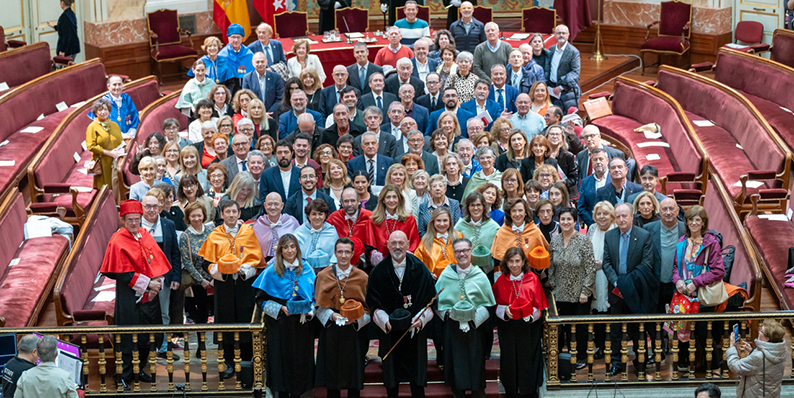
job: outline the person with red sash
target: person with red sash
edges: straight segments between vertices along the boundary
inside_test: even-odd
[[[386,185],[381,191],[378,197],[378,204],[370,217],[365,223],[365,244],[372,247],[380,253],[384,253],[388,252],[387,244],[388,238],[392,232],[399,230],[403,231],[408,238],[409,242],[408,251],[412,253],[416,250],[419,245],[420,241],[418,230],[415,218],[411,216],[410,209],[406,207],[406,202],[400,188],[395,185]]]
[[[360,198],[356,190],[352,188],[345,188],[341,195],[341,201],[342,209],[335,211],[328,216],[327,222],[336,228],[339,237],[355,238],[363,243],[366,247],[364,251],[365,255],[361,258],[362,262],[360,265],[367,273],[385,257],[384,252],[378,250],[371,246],[370,241],[367,237],[367,230],[366,226],[369,222],[372,212],[363,208],[360,203]],[[354,259],[353,263],[357,263]]]
[[[116,295],[114,311],[114,320],[116,325],[162,325],[159,299],[157,295],[163,287],[164,275],[170,271],[171,267],[165,255],[153,238],[141,225],[143,206],[138,200],[127,200],[121,203],[121,216],[124,226],[113,234],[108,244],[100,271],[105,276],[116,281]],[[138,335],[138,350],[140,362],[138,375],[133,375],[133,350],[132,335],[121,335],[121,346],[123,370],[117,381],[126,385],[134,378],[135,382],[152,382],[152,378],[142,371],[147,368],[149,353],[149,333]],[[158,347],[162,344],[163,334],[156,334],[154,347]]]

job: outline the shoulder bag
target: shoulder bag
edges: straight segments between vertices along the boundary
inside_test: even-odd
[[[729,298],[723,280],[718,280],[710,285],[698,288],[698,297],[702,305],[707,306],[716,306],[721,304]],[[709,252],[709,248],[706,248],[705,258],[707,263]],[[706,266],[706,272],[710,271],[710,267]]]

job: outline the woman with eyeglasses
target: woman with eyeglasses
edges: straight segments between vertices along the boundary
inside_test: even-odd
[[[512,168],[508,169],[502,174],[501,185],[503,196],[503,200],[506,204],[508,200],[520,198],[522,196],[524,184],[521,176],[516,169]]]
[[[204,193],[208,196],[213,199],[213,203],[216,208],[221,198],[226,193],[226,189],[228,174],[225,166],[219,163],[214,163],[207,167],[207,171],[209,182],[209,189]]]
[[[207,97],[209,99],[213,101],[213,118],[222,118],[226,116],[231,117],[234,112],[231,104],[232,100],[232,95],[228,88],[224,85],[218,85],[213,87]]]
[[[569,149],[568,142],[564,129],[560,126],[555,125],[549,127],[546,131],[546,137],[548,144],[549,154],[549,158],[556,159],[558,167],[566,175],[564,180],[568,189],[570,196],[575,199],[579,196],[577,187],[578,183],[578,164],[574,154]],[[579,140],[576,136],[574,139]]]
[[[351,181],[347,173],[346,167],[342,161],[337,159],[331,159],[328,166],[328,172],[323,174],[323,186],[322,191],[330,196],[334,202],[335,208],[342,209],[341,202],[341,195],[345,188],[351,186]]]
[[[501,155],[508,151],[510,140],[510,136],[513,131],[513,125],[509,120],[503,117],[498,117],[493,123],[490,131],[492,146],[496,151],[497,155]]]
[[[428,188],[430,176],[425,170],[418,170],[413,173],[410,184],[415,196],[417,199],[411,210],[411,214],[415,215],[417,219],[419,204],[424,201],[430,199],[429,186]]]
[[[495,167],[499,170],[503,172],[509,168],[519,169],[523,160],[529,155],[530,151],[526,136],[523,131],[515,128],[509,137],[509,146],[506,152],[500,155],[496,160]]]
[[[338,138],[336,146],[339,155],[338,156],[341,161],[346,165],[349,160],[353,158],[353,150],[355,142],[355,138],[350,134],[346,134]]]
[[[539,182],[542,188],[541,199],[549,199],[549,191],[551,188],[552,184],[560,180],[556,168],[552,166],[544,164],[537,168],[533,174],[533,179]]]
[[[277,166],[277,163],[274,151],[276,142],[272,136],[265,135],[260,137],[255,147],[263,153],[265,157],[265,162],[268,166],[266,167],[273,167]]]
[[[501,204],[503,203],[501,190],[493,183],[486,183],[477,188],[476,192],[480,193],[483,197],[485,202],[486,208],[489,212],[489,216],[500,226],[504,224],[504,213],[501,209]]]
[[[491,147],[485,146],[476,150],[474,157],[478,162],[482,169],[472,174],[463,194],[463,198],[467,197],[472,192],[476,190],[481,186],[488,183],[498,184],[501,180],[502,172],[495,169],[494,164],[496,159],[495,150]],[[497,205],[498,206],[502,205],[500,201]]]
[[[180,150],[183,148],[192,144],[192,142],[186,139],[181,137],[179,133],[180,129],[180,125],[177,119],[173,118],[167,118],[163,123],[163,134],[168,142],[177,142]]]
[[[231,116],[227,115],[224,115],[217,120],[217,126],[218,132],[224,135],[230,143],[235,130],[234,127],[234,122]]]

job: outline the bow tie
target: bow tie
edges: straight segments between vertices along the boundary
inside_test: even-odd
[[[280,218],[277,222],[273,223],[270,224],[270,227],[273,228],[280,227],[281,225],[281,220]]]
[[[523,279],[523,273],[522,273],[517,276],[510,275],[510,280],[513,281],[522,281]]]
[[[313,228],[314,227],[310,227],[311,233],[314,234],[321,233],[322,231],[322,229],[318,230]]]
[[[234,236],[238,231],[238,228],[240,228],[236,226],[233,228],[229,228],[229,227],[224,225],[226,232]]]
[[[357,216],[351,216],[346,214],[345,217],[346,220],[349,220],[355,223],[357,219]]]
[[[436,236],[436,238],[441,239],[448,240],[448,233],[440,234],[442,233],[437,233]]]
[[[481,226],[482,222],[482,220],[478,221],[471,221],[471,225],[477,227],[477,226]]]
[[[389,220],[397,220],[399,219],[398,215],[392,215],[387,212],[386,215],[386,219]]]
[[[286,261],[283,262],[284,265],[286,270],[294,271],[297,268],[298,264],[297,259],[294,261],[296,262],[290,263]]]
[[[523,232],[524,228],[524,224],[523,223],[519,226],[512,225],[512,230],[515,232]]]

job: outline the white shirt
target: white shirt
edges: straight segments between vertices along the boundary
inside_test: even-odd
[[[283,260],[283,264],[286,270],[294,270],[297,268],[298,264],[297,257],[295,261],[291,263],[286,261],[287,260]]]
[[[593,174],[595,181],[595,186],[596,190],[597,190],[605,186],[607,181],[607,175],[609,175],[605,172],[600,180],[598,177],[594,174],[596,173]]]
[[[236,163],[237,161],[238,172],[243,171],[243,162],[245,162],[247,162],[247,159],[241,159],[235,155]],[[248,171],[247,164],[248,163],[246,163],[246,167],[245,170]]]
[[[406,260],[404,257],[401,262],[397,263],[393,263],[395,273],[398,278],[398,279],[402,280],[406,269]]]
[[[279,169],[284,187],[285,196],[289,197],[289,189],[292,171],[291,167],[290,170],[286,171]]]
[[[370,161],[372,161],[372,168],[374,177],[377,181],[377,153],[376,156],[370,159],[370,158],[365,155],[364,154],[365,166],[365,170],[368,174],[370,170]],[[374,185],[376,181],[371,181],[370,183]],[[379,138],[378,136],[378,140],[379,142]]]
[[[148,222],[145,218],[141,218],[141,227],[143,228],[154,238],[163,236],[161,224],[159,214],[157,220],[153,223]]]
[[[554,84],[559,83],[558,80],[557,72],[562,55],[568,44],[566,41],[562,48],[557,47],[552,57],[550,65],[550,75],[549,77],[550,83]]]
[[[236,226],[233,228],[228,227],[226,224],[223,224],[226,233],[227,233],[233,236],[235,238],[239,230],[239,228],[240,227]]]
[[[417,59],[415,59],[416,66],[416,70],[420,79],[424,82],[426,82],[426,77],[430,72],[429,66],[429,62],[427,62],[423,64]],[[429,93],[426,86],[425,87],[425,93]]]
[[[352,269],[352,265],[348,265],[348,268],[345,270],[341,270],[337,264],[335,267],[336,268],[337,278],[340,280],[347,278],[350,274]]]
[[[481,107],[479,103],[476,100],[475,102],[477,115],[487,111],[486,107],[487,103],[487,99],[484,105]]]
[[[117,106],[117,107],[121,108],[123,101],[120,95],[118,97],[114,97],[112,94],[110,95],[113,101]]]
[[[358,211],[355,215],[351,216],[347,214],[345,214],[345,219],[348,220],[352,221],[355,225],[355,223],[357,220],[359,214]]]
[[[390,44],[388,47],[391,52],[396,53],[401,49],[402,46],[399,42],[398,45],[396,48],[392,48]]]

